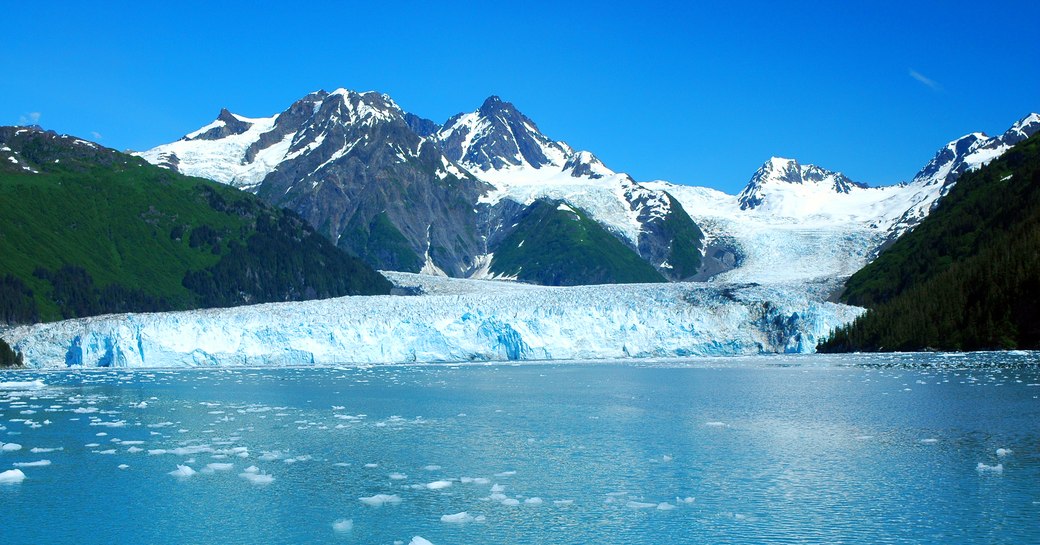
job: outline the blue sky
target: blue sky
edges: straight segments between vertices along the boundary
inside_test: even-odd
[[[268,7],[265,2],[90,3],[38,0],[7,5],[8,24],[0,54],[0,125],[38,121],[43,127],[88,138],[119,149],[144,149],[175,139],[211,121],[223,106],[247,117],[273,115],[312,90],[343,88],[388,92],[405,110],[442,122],[456,112],[474,110],[487,95],[498,94],[532,118],[546,134],[597,154],[610,168],[632,174],[638,180],[662,179],[737,192],[760,164],[774,154],[842,171],[856,180],[882,186],[908,179],[947,141],[974,130],[997,134],[1021,117],[1040,108],[1040,42],[1035,31],[1040,2],[951,2],[791,3],[753,2],[703,6],[648,2],[622,4],[534,2],[525,3],[379,2],[311,2]]]

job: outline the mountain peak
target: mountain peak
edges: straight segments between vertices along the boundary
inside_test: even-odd
[[[811,164],[803,165],[794,159],[773,156],[765,162],[754,174],[737,198],[742,210],[753,209],[763,205],[770,194],[789,191],[789,186],[810,186],[806,189],[798,191],[815,191],[841,193],[849,193],[853,187],[866,188],[865,184],[854,182],[839,172],[833,172]]]

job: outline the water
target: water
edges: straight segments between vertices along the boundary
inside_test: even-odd
[[[0,373],[0,381],[43,380],[46,388],[0,392],[0,441],[23,446],[0,454],[0,472],[20,463],[49,460],[51,465],[20,467],[27,478],[19,484],[0,484],[3,540],[12,543],[407,543],[417,535],[437,544],[590,543],[1040,543],[1040,371],[1034,354],[978,354],[965,356],[810,356],[629,363],[295,369]],[[399,497],[377,508],[358,500],[381,494]],[[170,475],[180,464],[199,472],[187,478]]]

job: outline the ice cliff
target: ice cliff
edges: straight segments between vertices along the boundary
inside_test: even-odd
[[[818,285],[696,284],[691,283],[553,288],[510,283],[448,279],[387,272],[396,283],[422,295],[357,297],[170,313],[112,315],[19,327],[4,335],[32,367],[59,368],[68,366],[159,367],[247,365],[371,364],[403,362],[447,362],[626,358],[814,351],[817,339],[863,312],[858,308],[821,301],[823,292],[833,286]]]

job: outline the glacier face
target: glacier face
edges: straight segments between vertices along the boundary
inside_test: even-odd
[[[559,288],[486,281],[451,279],[401,273],[386,273],[397,285],[421,291],[423,295],[359,297],[170,313],[112,315],[19,327],[4,335],[32,367],[61,368],[69,366],[160,367],[249,365],[373,364],[401,362],[447,362],[590,359],[700,355],[731,355],[782,352],[812,352],[820,336],[858,316],[863,309],[821,301],[834,284],[706,284],[692,283],[592,286]]]

